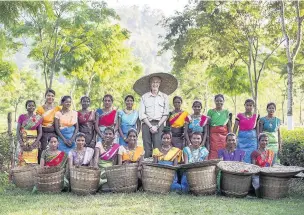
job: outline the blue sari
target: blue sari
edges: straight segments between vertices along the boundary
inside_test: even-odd
[[[59,143],[58,150],[60,151],[64,151],[67,155],[70,151],[71,150],[75,148],[75,142],[72,143],[71,147],[68,147],[60,137],[58,136]],[[69,127],[66,127],[60,130],[62,135],[67,139],[71,139],[74,133],[75,127],[73,126]]]
[[[121,109],[118,113],[118,116],[121,120],[120,127],[124,136],[124,137],[121,137],[120,135],[119,140],[119,144],[125,146],[127,146],[127,143],[123,140],[125,139],[123,138],[127,136],[128,131],[132,128],[136,129],[137,125],[136,124],[139,116],[138,111],[134,110],[132,113],[128,114],[127,114],[122,110]]]
[[[245,152],[244,162],[249,163],[251,163],[251,153],[257,149],[257,134],[255,129],[247,131],[239,131],[238,136],[238,140],[237,149],[239,149]]]

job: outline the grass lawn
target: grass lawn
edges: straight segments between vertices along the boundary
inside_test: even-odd
[[[222,214],[247,215],[253,214],[264,215],[270,214],[283,215],[304,215],[304,197],[294,196],[279,200],[269,200],[253,198],[238,199],[219,196],[203,196],[181,195],[173,193],[166,195],[160,195],[141,192],[130,194],[98,194],[90,196],[77,196],[70,193],[52,194],[32,194],[29,192],[16,189],[11,189],[0,194],[0,214],[20,214],[24,215],[49,214],[113,214],[138,214],[214,214],[218,215]]]

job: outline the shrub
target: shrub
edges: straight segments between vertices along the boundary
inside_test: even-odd
[[[304,168],[304,129],[302,128],[297,128],[293,130],[289,131],[288,130],[283,128],[281,131],[282,140],[283,144],[282,149],[280,156],[280,158],[281,164],[286,165],[292,165],[303,166]]]

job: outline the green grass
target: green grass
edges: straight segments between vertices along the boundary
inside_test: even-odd
[[[78,196],[70,193],[52,194],[31,194],[30,192],[13,189],[0,194],[0,214],[20,214],[24,215],[41,214],[122,214],[189,214],[235,214],[244,214],[248,215],[253,214],[263,214],[290,215],[303,214],[304,208],[304,197],[292,197],[279,200],[271,200],[252,198],[238,199],[219,196],[204,196],[180,195],[172,193],[165,195],[152,194],[141,192],[130,194],[98,194],[91,196]]]

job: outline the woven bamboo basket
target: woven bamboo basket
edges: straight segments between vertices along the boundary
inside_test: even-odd
[[[203,166],[205,167],[200,167],[188,169],[186,171],[187,179],[189,184],[190,192],[191,192],[196,195],[208,195],[215,194],[216,190],[216,166]]]
[[[227,196],[236,197],[245,197],[250,189],[251,183],[251,175],[242,175],[234,174],[223,171],[222,170],[221,185],[221,192]]]
[[[64,177],[64,173],[65,169],[58,167],[40,167],[38,168],[37,169],[37,174],[36,181],[37,190],[41,192],[61,192],[62,188],[63,190]]]
[[[138,174],[137,176],[138,170],[138,166],[137,162],[132,164],[123,165],[107,167],[105,173],[106,171],[107,182],[111,191],[114,192],[122,192],[127,193],[136,191],[138,186]]]
[[[71,191],[74,193],[81,195],[94,194],[97,190],[99,185],[101,170],[97,168],[87,167],[74,167],[70,169],[70,179]]]
[[[288,196],[289,183],[289,179],[291,178],[286,178],[272,177],[268,176],[260,175],[260,185],[261,197],[263,198],[272,199],[276,199],[283,198]]]
[[[12,171],[14,182],[16,186],[20,188],[31,189],[34,187],[35,183],[35,177],[37,173],[36,167],[38,166],[36,165],[32,165],[30,166],[22,166],[13,168]]]
[[[142,179],[143,187],[144,191],[146,191],[154,193],[162,193],[162,194],[170,192],[170,188],[174,178],[175,172],[175,168],[170,168],[169,166],[154,164],[145,164],[143,167]]]

